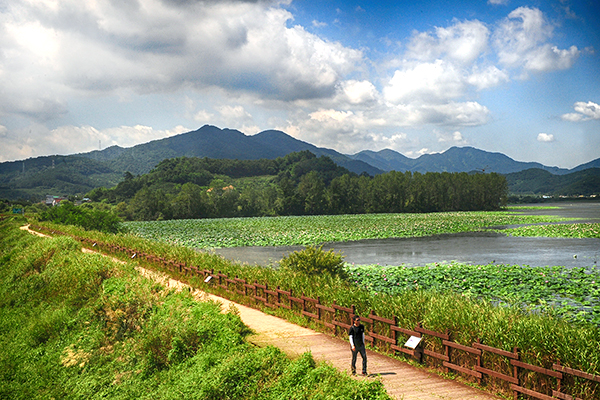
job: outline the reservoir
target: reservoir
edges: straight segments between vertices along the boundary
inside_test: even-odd
[[[477,265],[490,263],[515,265],[584,267],[600,264],[600,239],[545,238],[541,237],[514,237],[499,233],[486,231],[438,235],[426,237],[393,239],[375,239],[346,242],[326,243],[322,249],[343,253],[345,262],[361,265],[365,264],[422,266],[431,263],[453,261]],[[244,247],[216,249],[215,253],[220,254],[229,259],[247,264],[269,265],[276,262],[289,253],[304,248],[300,246],[289,246],[285,247]],[[595,202],[552,203],[541,204],[545,206],[556,206],[560,209],[528,210],[518,211],[527,214],[537,214],[554,215],[566,218],[579,218],[578,222],[591,222],[600,223],[600,202]]]

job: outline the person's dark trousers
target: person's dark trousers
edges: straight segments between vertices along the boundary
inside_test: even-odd
[[[365,374],[367,373],[367,363],[366,350],[364,346],[355,346],[355,350],[353,352],[352,350],[352,355],[351,370],[352,374],[356,374],[356,366],[357,356],[359,352],[361,354],[362,362],[362,373]]]

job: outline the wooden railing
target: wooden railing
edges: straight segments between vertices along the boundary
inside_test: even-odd
[[[476,381],[481,385],[493,386],[512,393],[515,400],[523,395],[540,400],[560,399],[567,400],[600,399],[600,376],[564,366],[558,360],[548,367],[538,366],[521,361],[518,348],[509,351],[489,346],[479,340],[469,345],[458,343],[452,340],[450,331],[440,332],[427,329],[419,324],[411,328],[398,326],[397,317],[387,318],[378,316],[373,309],[367,316],[360,316],[366,327],[365,340],[384,352],[405,354],[432,365],[442,367],[447,373],[451,370]],[[213,285],[230,294],[244,297],[258,308],[263,307],[274,309],[281,308],[292,311],[309,319],[335,335],[346,335],[352,316],[356,315],[355,306],[347,307],[336,304],[322,304],[320,298],[312,298],[278,287],[274,288],[258,282],[248,282],[244,279],[209,270],[115,245],[100,243],[87,238],[73,237],[87,246],[113,254],[126,254],[131,258],[136,258],[159,264],[164,268],[179,275],[211,278],[206,285]],[[580,398],[567,394],[583,380],[590,391]],[[404,343],[411,336],[422,338],[420,346],[415,349],[405,347]],[[45,227],[37,226],[31,229],[50,231]],[[52,230],[52,234],[63,234]],[[493,360],[487,366],[486,360]]]

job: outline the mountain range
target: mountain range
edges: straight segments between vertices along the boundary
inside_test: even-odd
[[[419,172],[497,172],[505,175],[532,169],[540,170],[553,176],[570,174],[594,168],[600,168],[600,158],[571,169],[560,168],[533,162],[516,161],[503,154],[484,151],[471,147],[453,147],[440,154],[426,154],[414,159],[388,149],[377,151],[364,151],[351,155],[346,155],[331,149],[322,148],[294,138],[283,132],[275,130],[267,130],[254,135],[246,135],[239,131],[206,125],[197,130],[127,148],[112,146],[105,149],[72,155],[39,157],[26,160],[0,163],[0,197],[12,199],[49,194],[80,194],[100,186],[111,187],[118,184],[126,170],[135,175],[145,174],[161,161],[168,158],[183,157],[199,157],[237,159],[273,159],[294,152],[307,150],[318,156],[328,156],[339,165],[355,173],[374,175],[393,170]]]

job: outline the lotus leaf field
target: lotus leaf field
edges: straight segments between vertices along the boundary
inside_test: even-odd
[[[561,221],[555,216],[529,216],[503,212],[450,212],[446,213],[401,214],[373,214],[324,216],[303,216],[184,220],[126,222],[125,226],[133,233],[144,238],[195,248],[204,249],[249,246],[267,246],[316,245],[329,242],[339,242],[366,239],[417,237],[448,233],[475,231],[488,227],[539,223]]]
[[[541,311],[556,315],[560,315],[574,321],[588,321],[600,326],[600,268],[596,265],[587,268],[545,267],[535,267],[497,264],[479,265],[471,265],[459,263],[443,264],[436,263],[421,267],[366,265],[368,266],[348,266],[348,271],[352,279],[356,284],[372,293],[395,295],[407,290],[430,289],[445,291],[451,290],[467,296],[525,308],[533,312]]]

